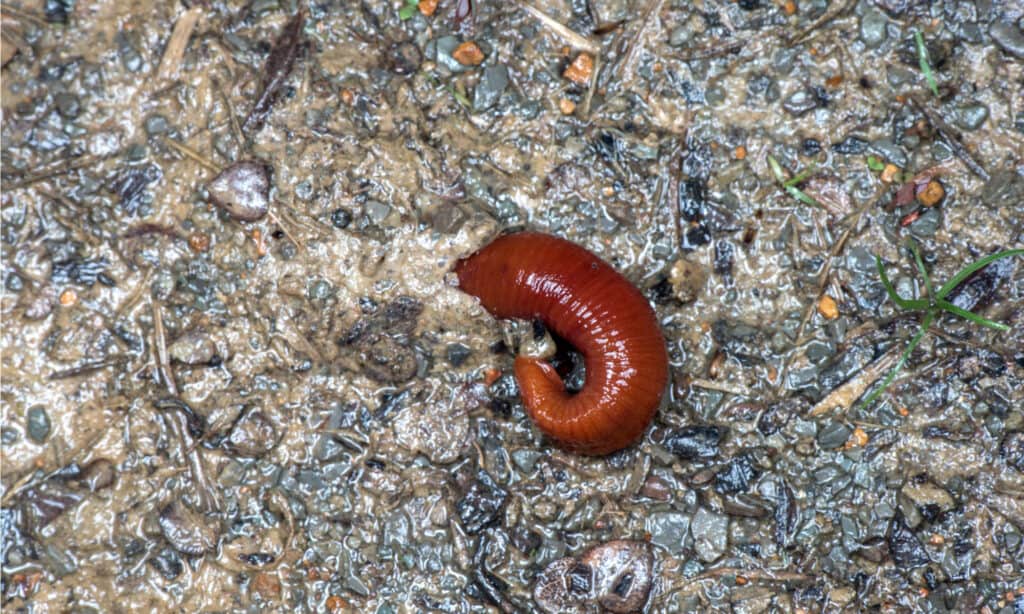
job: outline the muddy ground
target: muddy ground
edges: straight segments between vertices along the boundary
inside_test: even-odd
[[[940,310],[892,384],[864,404],[917,333],[925,312],[902,309],[888,297],[874,260],[878,255],[902,297],[928,299],[960,269],[990,253],[1024,245],[1024,6],[1013,1],[813,0],[537,0],[157,2],[45,0],[3,4],[2,133],[2,606],[11,612],[252,611],[406,612],[558,611],[913,612],[1024,612],[1024,265],[1020,256],[998,260],[950,292],[948,301],[1010,329],[996,330]],[[534,429],[517,396],[510,335],[452,282],[452,263],[505,230],[527,227],[575,240],[608,260],[651,298],[668,342],[673,377],[663,407],[641,443],[602,459],[558,451]],[[930,291],[912,256],[915,246],[934,284]]]

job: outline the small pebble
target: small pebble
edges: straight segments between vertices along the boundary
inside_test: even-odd
[[[27,433],[30,439],[38,444],[44,443],[51,431],[51,423],[48,415],[43,406],[38,405],[29,409],[27,413]]]
[[[804,115],[818,106],[819,102],[814,93],[806,89],[800,89],[788,96],[783,102],[783,108],[791,115],[795,117],[799,117]]]
[[[986,105],[980,103],[967,105],[958,109],[956,115],[957,119],[956,123],[965,130],[975,130],[981,127],[989,115],[989,111]]]
[[[210,201],[223,209],[236,220],[248,222],[256,221],[264,217],[269,209],[269,195],[270,183],[269,172],[266,166],[260,162],[252,160],[245,160],[233,164],[223,170],[207,187]]]
[[[867,9],[861,17],[859,34],[861,39],[868,48],[875,48],[882,44],[887,38],[887,30],[888,20],[882,12],[872,9]]]
[[[473,104],[473,110],[477,112],[485,111],[495,105],[508,85],[509,81],[509,73],[507,67],[503,65],[493,65],[485,68],[480,80],[474,91]]]
[[[993,40],[1000,47],[1009,54],[1024,60],[1024,33],[1021,28],[1007,21],[1005,17],[994,20],[989,28],[989,33]]]

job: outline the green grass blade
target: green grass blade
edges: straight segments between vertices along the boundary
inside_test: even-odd
[[[935,318],[936,311],[928,311],[912,341],[904,351],[896,365],[891,369],[882,382],[860,405],[858,409],[863,410],[876,400],[879,395],[890,385],[904,365],[912,352],[920,342]]]
[[[918,246],[915,241],[910,240],[909,245],[917,266],[923,278],[924,278],[927,295],[930,300],[934,295],[931,279],[923,263]]]
[[[899,307],[906,310],[923,310],[929,307],[928,301],[923,300],[911,300],[902,298],[896,291],[888,277],[885,271],[884,266],[880,258],[876,255],[876,264],[879,275],[890,299]]]
[[[816,170],[813,166],[811,166],[783,183],[783,186],[788,188],[797,185],[812,175],[813,175]]]
[[[780,164],[770,153],[767,157],[770,166],[776,178],[781,184],[785,185],[786,180],[785,179],[783,171]]]
[[[977,324],[991,328],[1003,332],[1009,331],[1010,327],[1004,324],[989,320],[974,313],[963,309],[944,300],[938,300],[937,306],[946,311],[957,315]]]
[[[919,31],[915,31],[914,35],[917,47],[920,67],[926,79],[933,94],[938,97],[937,83],[929,63],[928,54],[922,35]]]
[[[789,194],[801,202],[811,206],[815,206],[825,208],[816,200],[797,188],[792,186],[787,186],[785,189]]]
[[[933,296],[937,300],[944,299],[949,293],[963,282],[969,276],[993,262],[1000,259],[1016,255],[1024,255],[1024,249],[1012,249],[995,253],[985,257],[960,270],[957,274],[939,289],[938,293]]]

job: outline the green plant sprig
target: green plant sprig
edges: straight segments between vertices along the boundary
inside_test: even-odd
[[[920,31],[915,31],[914,36],[918,53],[919,65],[924,75],[933,94],[937,97],[939,96],[936,80],[929,62],[928,53],[922,35]]]
[[[911,241],[909,245],[918,269],[924,279],[927,299],[905,299],[898,294],[886,273],[884,266],[880,258],[876,256],[876,264],[879,276],[890,299],[901,309],[924,312],[924,316],[916,333],[894,367],[890,370],[879,386],[860,404],[859,409],[863,410],[873,402],[889,386],[930,327],[943,311],[954,314],[977,324],[1003,332],[1010,330],[1009,326],[988,319],[956,306],[945,300],[946,296],[973,274],[997,260],[1008,257],[1024,255],[1024,249],[1014,249],[1001,251],[985,257],[963,268],[941,287],[937,292],[933,292],[932,281],[925,267],[916,244]]]
[[[824,208],[822,204],[802,191],[796,186],[811,176],[815,171],[813,166],[795,175],[791,178],[787,180],[780,164],[773,156],[769,154],[767,159],[775,177],[786,192],[799,201],[810,206],[816,206]]]

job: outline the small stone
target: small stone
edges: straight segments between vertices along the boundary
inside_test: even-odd
[[[508,493],[505,489],[501,488],[489,474],[480,469],[476,478],[470,485],[465,494],[456,504],[456,509],[464,530],[471,535],[475,535],[497,520],[503,509]]]
[[[75,95],[67,92],[60,92],[54,97],[54,101],[57,107],[58,113],[63,117],[67,119],[72,119],[76,117],[80,114],[81,108],[79,100]]]
[[[827,319],[831,320],[836,319],[839,315],[839,310],[835,300],[826,294],[822,296],[818,303],[818,312]]]
[[[817,440],[820,447],[826,450],[836,449],[842,447],[847,441],[852,433],[852,429],[842,422],[835,420],[828,420],[819,430],[817,436]]]
[[[391,206],[376,200],[368,200],[364,206],[364,211],[371,222],[378,225],[386,219],[391,212]]]
[[[868,8],[861,17],[859,34],[861,39],[868,48],[875,48],[882,44],[887,38],[887,30],[888,20],[882,12]]]
[[[695,544],[695,549],[698,557],[702,562],[711,563],[718,559],[726,550],[728,543],[728,528],[729,520],[727,516],[712,512],[702,507],[695,513],[691,526],[691,531]]]
[[[708,460],[717,456],[719,452],[719,445],[724,433],[724,429],[714,426],[693,425],[680,428],[669,433],[663,444],[669,452],[684,460]]]
[[[36,443],[40,444],[44,443],[51,431],[51,423],[47,413],[43,406],[37,405],[28,410],[27,415],[27,433],[29,438]]]
[[[471,353],[470,347],[460,343],[451,343],[446,348],[446,357],[449,363],[454,367],[458,367],[465,363]]]
[[[186,333],[175,340],[168,349],[171,358],[176,362],[189,365],[203,365],[211,363],[216,353],[216,346],[204,330],[194,330]]]
[[[579,85],[584,85],[589,83],[594,67],[594,58],[587,53],[580,53],[565,70],[562,76],[570,81]]]
[[[535,450],[522,448],[514,451],[511,455],[513,461],[520,470],[527,474],[532,473],[536,466],[536,464],[543,455]]]
[[[672,554],[677,555],[682,554],[685,549],[685,544],[690,525],[690,515],[678,512],[655,512],[649,514],[645,522],[645,531],[651,535],[651,542],[664,548]]]
[[[340,229],[344,229],[348,227],[352,220],[352,214],[345,209],[339,208],[331,212],[331,222],[334,227]]]
[[[944,189],[939,181],[932,179],[926,185],[917,195],[918,200],[924,207],[931,207],[939,203],[944,196]]]
[[[1024,473],[1024,431],[1011,431],[1006,433],[999,447],[999,454],[1009,466],[1014,468],[1019,472]]]
[[[669,45],[675,47],[683,47],[690,41],[691,35],[690,27],[685,26],[677,26],[669,33]]]
[[[571,99],[565,98],[561,98],[558,103],[560,112],[564,115],[570,115],[574,112],[576,108],[576,104]]]
[[[467,218],[466,213],[458,206],[452,203],[446,203],[439,206],[434,213],[431,222],[434,230],[443,234],[454,234],[461,228]]]
[[[981,103],[977,104],[972,104],[961,107],[957,110],[957,124],[965,130],[975,130],[981,127],[989,115],[988,107]]]
[[[814,93],[805,88],[796,91],[786,98],[783,102],[783,108],[791,115],[795,117],[801,117],[818,106],[819,102]]]
[[[1024,32],[1019,28],[1002,17],[993,21],[989,28],[989,34],[999,47],[1011,55],[1024,60]]]
[[[474,91],[473,108],[474,112],[482,112],[494,106],[508,85],[509,81],[508,68],[504,65],[493,65],[484,69],[482,76]]]
[[[462,64],[452,56],[459,45],[458,39],[454,36],[445,36],[437,39],[432,46],[434,52],[433,57],[440,65],[455,73],[464,72],[471,67]],[[428,46],[428,56],[430,56],[430,49]]]
[[[884,139],[879,139],[871,143],[870,149],[884,159],[892,163],[901,168],[907,168],[907,157],[902,148],[894,143],[891,139],[886,138]]]
[[[475,41],[467,41],[458,45],[452,53],[452,56],[456,61],[465,66],[479,66],[483,61],[485,56]]]
[[[148,116],[144,123],[144,127],[147,134],[151,136],[161,135],[167,133],[170,129],[170,125],[168,120],[165,116],[158,114]]]
[[[162,510],[159,516],[159,525],[164,536],[173,547],[180,552],[194,556],[198,556],[213,549],[217,542],[217,535],[212,524],[202,515],[191,510],[179,501],[173,501]]]
[[[684,304],[696,300],[704,289],[707,279],[707,271],[703,265],[686,259],[679,259],[673,264],[669,274],[669,278],[675,298]]]
[[[239,456],[254,458],[263,456],[275,447],[277,443],[277,431],[272,422],[260,410],[252,410],[244,412],[233,426],[225,444],[230,451]]]
[[[269,209],[269,197],[270,181],[268,168],[260,162],[253,160],[246,160],[232,164],[221,172],[207,187],[210,201],[223,209],[236,220],[248,222],[256,221],[264,217]]]

